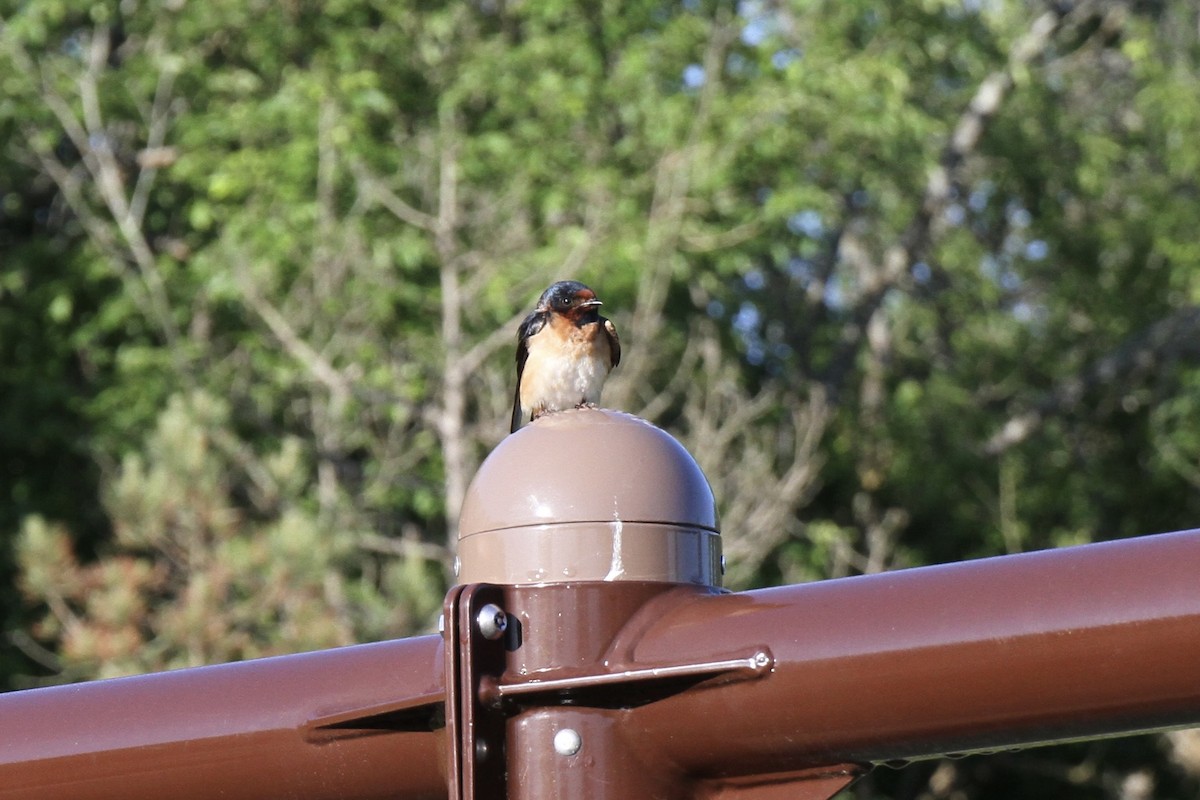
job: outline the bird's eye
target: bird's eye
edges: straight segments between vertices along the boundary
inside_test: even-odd
[[[572,302],[572,298],[568,297],[559,297],[555,303],[561,308],[567,308],[571,306]]]

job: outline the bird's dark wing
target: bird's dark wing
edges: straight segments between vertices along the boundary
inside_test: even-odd
[[[520,428],[523,416],[520,403],[520,383],[518,379],[514,393],[513,408],[510,433],[514,433]]]
[[[514,393],[513,410],[510,433],[515,433],[521,426],[525,420],[520,401],[521,383],[525,366],[528,356],[528,340],[545,326],[548,314],[535,312],[527,316],[520,326],[518,332],[518,341],[516,355],[517,374]]]
[[[603,318],[603,326],[609,342],[611,354],[611,366],[614,368],[619,365],[621,354],[621,348],[618,334],[611,320]]]

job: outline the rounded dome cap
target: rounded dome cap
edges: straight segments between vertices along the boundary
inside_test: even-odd
[[[652,580],[717,585],[720,573],[719,525],[714,498],[706,478],[688,451],[668,433],[630,414],[587,408],[547,414],[504,439],[482,464],[466,493],[459,521],[459,578],[461,582],[542,583],[587,580]]]

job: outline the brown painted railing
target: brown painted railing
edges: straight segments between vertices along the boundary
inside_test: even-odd
[[[664,529],[661,520],[568,520],[575,527],[593,525],[614,559],[593,567],[606,575],[558,575],[559,580],[478,582],[454,587],[447,599],[443,635],[0,695],[0,798],[7,800],[199,799],[536,798],[827,798],[874,764],[1200,724],[1200,530],[740,593],[724,593],[703,579],[712,563],[711,528],[689,516],[685,503]],[[512,481],[510,458],[525,459],[526,430],[578,438],[580,431],[560,421],[554,429],[533,424],[507,440],[472,491],[491,492],[488,474]],[[559,559],[573,573],[574,557],[534,551],[464,567],[487,580],[489,569],[527,574],[527,568]],[[639,566],[632,531],[638,527],[674,549]],[[531,525],[518,538],[554,547],[553,533]],[[616,561],[638,579],[612,579]],[[539,509],[565,507],[541,493]],[[591,493],[598,486],[594,466],[585,479]]]

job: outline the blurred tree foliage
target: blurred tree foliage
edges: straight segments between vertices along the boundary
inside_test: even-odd
[[[719,496],[734,588],[842,575],[1195,526],[1200,514],[1200,148],[1200,11],[1188,0],[1061,2],[656,2],[292,3],[5,0],[0,6],[0,512],[6,641],[0,666],[13,686],[206,663],[399,635],[429,628],[444,590],[457,509],[475,465],[505,433],[515,324],[549,280],[575,276],[599,288],[628,352],[605,400],[673,430],[698,457]],[[860,797],[1195,797],[1197,737],[1186,732],[880,771],[853,790]]]

